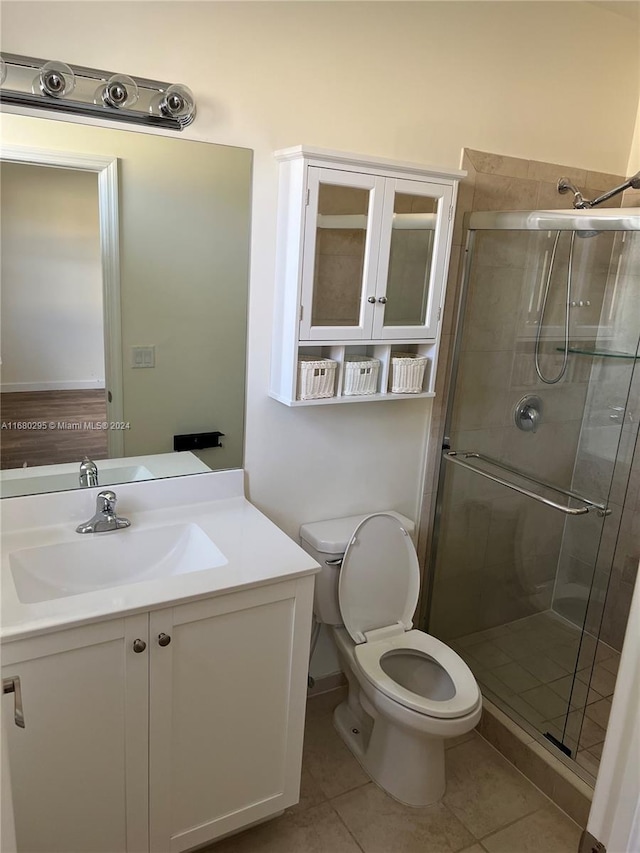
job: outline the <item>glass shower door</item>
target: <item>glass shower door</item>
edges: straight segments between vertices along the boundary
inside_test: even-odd
[[[638,233],[604,232],[575,237],[569,232],[494,229],[473,231],[463,321],[457,340],[457,366],[440,479],[427,630],[453,646],[470,666],[486,695],[571,756],[577,753],[587,705],[605,698],[589,683],[595,658],[607,653],[597,642],[622,506],[629,466],[620,463],[618,449],[626,428],[628,446],[638,421],[627,423],[638,342],[640,303],[631,311],[628,281],[637,267]],[[569,254],[572,266],[568,352],[565,331]]]

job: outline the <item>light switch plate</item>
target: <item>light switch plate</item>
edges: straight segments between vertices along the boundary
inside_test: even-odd
[[[139,346],[135,346],[131,348],[131,366],[134,368],[151,368],[155,367],[155,346],[149,346],[143,347]]]

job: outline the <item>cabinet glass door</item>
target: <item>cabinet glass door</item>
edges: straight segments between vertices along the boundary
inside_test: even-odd
[[[376,286],[375,280],[384,184],[384,179],[373,176],[328,169],[308,167],[308,199],[305,223],[300,340],[343,340],[367,338],[371,335]]]
[[[435,337],[440,304],[441,287],[436,288],[434,283],[443,281],[446,263],[449,216],[452,200],[452,192],[449,186],[422,182],[391,179],[387,181],[385,194],[376,311],[374,317],[374,336],[382,339]]]

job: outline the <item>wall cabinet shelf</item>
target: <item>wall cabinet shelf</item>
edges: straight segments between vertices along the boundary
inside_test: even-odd
[[[18,849],[38,853],[133,853],[187,850],[277,813],[298,800],[304,716],[313,580],[312,576],[204,599],[4,644],[3,675],[20,676],[26,727],[7,726]]]
[[[458,181],[467,173],[300,146],[275,152],[280,168],[275,316],[270,395],[286,405],[311,405],[433,396],[436,364]],[[314,355],[336,361],[334,395],[302,400],[298,364],[300,357]],[[428,359],[423,386],[408,394],[391,392],[394,353],[403,351]],[[381,361],[375,394],[345,394],[345,364],[358,352]]]

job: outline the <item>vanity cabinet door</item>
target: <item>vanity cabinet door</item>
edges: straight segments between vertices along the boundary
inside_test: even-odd
[[[182,851],[269,817],[298,801],[313,587],[313,578],[305,578],[164,609],[150,614],[150,847],[152,851]]]
[[[3,724],[7,735],[18,850],[39,853],[127,853],[148,850],[148,767],[147,763],[148,699],[148,654],[133,652],[134,640],[147,641],[148,618],[145,614],[67,630],[2,645],[3,678],[20,677],[25,725],[24,729],[14,725],[10,694],[3,698]]]

